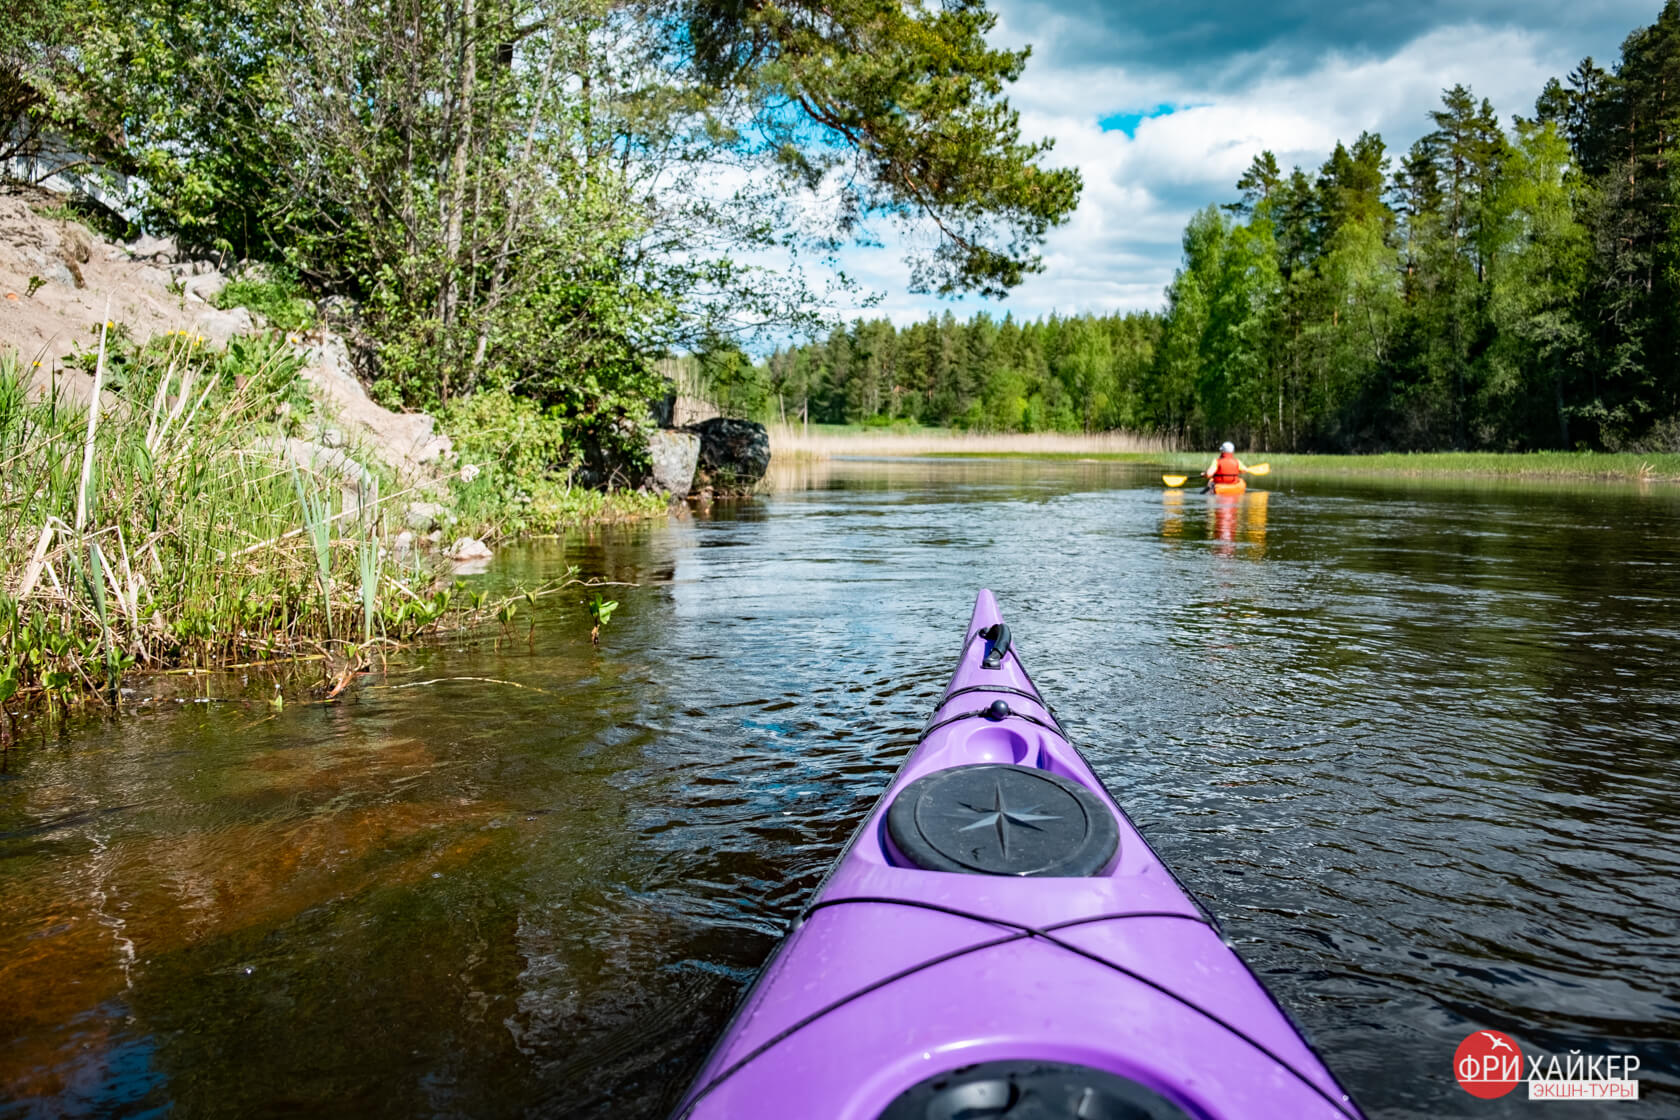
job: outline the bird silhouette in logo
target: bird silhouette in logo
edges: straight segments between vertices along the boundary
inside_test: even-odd
[[[1514,1050],[1510,1043],[1501,1036],[1493,1032],[1484,1030],[1478,1033],[1483,1034],[1486,1038],[1490,1040],[1490,1048],[1495,1050],[1499,1049]]]

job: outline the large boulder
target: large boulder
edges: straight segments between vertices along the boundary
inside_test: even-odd
[[[709,487],[718,492],[744,492],[753,488],[766,474],[770,460],[770,448],[767,429],[756,422],[719,417],[692,424],[683,430],[698,435],[700,442],[698,468],[694,484],[696,488]]]
[[[700,455],[701,437],[691,432],[667,430],[656,430],[649,435],[649,452],[651,467],[651,484],[653,488],[675,496],[686,496],[692,488]]]

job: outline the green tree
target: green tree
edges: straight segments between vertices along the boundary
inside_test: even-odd
[[[745,5],[733,0],[676,0],[666,11],[683,23],[694,71],[716,92],[720,105],[738,97],[741,112],[721,115],[737,135],[772,153],[790,181],[813,188],[840,169],[843,233],[871,215],[930,223],[936,234],[934,249],[915,260],[915,286],[946,293],[971,289],[998,296],[1043,266],[1036,249],[1045,233],[1072,213],[1081,184],[1077,171],[1042,167],[1050,141],[1022,141],[1017,113],[1003,97],[1003,89],[1021,75],[1029,51],[1000,49],[987,42],[997,20],[981,0],[950,0],[935,6],[907,0],[778,0]]]
[[[1488,371],[1483,410],[1496,423],[1502,444],[1570,446],[1570,376],[1580,368],[1586,336],[1577,305],[1590,252],[1587,230],[1576,219],[1582,183],[1571,162],[1569,143],[1554,124],[1519,120],[1503,175],[1489,203],[1493,247],[1502,264],[1495,270],[1488,304],[1494,339],[1487,353]]]

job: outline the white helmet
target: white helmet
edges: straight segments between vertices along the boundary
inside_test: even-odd
[[[1235,448],[1232,442],[1227,441],[1221,444],[1221,451],[1224,453],[1234,453]]]

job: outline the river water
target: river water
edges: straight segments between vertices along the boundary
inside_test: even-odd
[[[1508,1031],[1530,1052],[1639,1055],[1642,1101],[1595,1107],[1619,1118],[1680,1115],[1680,493],[1666,488],[1269,480],[1272,492],[1232,502],[1162,491],[1154,472],[1118,463],[833,462],[786,474],[775,495],[664,523],[598,531],[505,551],[480,584],[528,587],[576,563],[622,603],[593,651],[579,593],[548,600],[536,621],[407,654],[328,705],[300,693],[276,713],[261,675],[141,681],[121,718],[22,724],[0,780],[0,1116],[661,1116],[705,1055],[742,991],[910,746],[946,679],[976,589],[994,589],[1039,685],[1113,792],[1374,1117],[1530,1116],[1524,1093],[1478,1102],[1452,1080],[1453,1048],[1478,1026]]]

